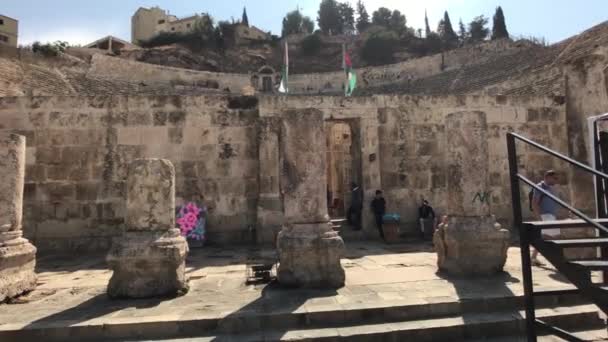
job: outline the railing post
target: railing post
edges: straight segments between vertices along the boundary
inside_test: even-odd
[[[515,137],[511,134],[507,132],[507,144],[509,168],[513,215],[513,224],[518,229],[520,237],[520,245],[522,264],[522,270],[524,290],[524,294],[526,317],[526,332],[528,342],[537,342],[535,327],[536,327],[535,306],[533,292],[532,272],[530,254],[530,235],[523,223],[521,203],[521,198],[518,175],[518,167],[515,141]]]

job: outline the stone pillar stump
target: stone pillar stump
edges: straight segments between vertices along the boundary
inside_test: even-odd
[[[187,242],[175,225],[175,170],[170,161],[162,159],[136,159],[129,167],[127,181],[126,220],[126,232],[120,237],[116,238],[107,257],[110,268],[114,271],[107,289],[108,296],[115,298],[139,298],[176,295],[187,291],[188,287],[185,272],[185,260],[188,250]]]
[[[36,248],[26,239],[22,237],[22,215],[25,168],[25,154],[26,144],[25,137],[14,134],[0,134],[0,175],[2,179],[0,183],[0,302],[17,296],[32,290],[36,287],[35,262]]]
[[[449,114],[446,119],[448,174],[447,188],[448,198],[447,219],[442,222],[435,233],[433,239],[438,258],[438,268],[448,274],[466,276],[489,275],[502,271],[506,260],[510,237],[509,230],[503,228],[490,213],[489,201],[490,201],[488,161],[487,126],[485,112],[459,112]]]
[[[332,288],[344,286],[345,274],[340,262],[345,248],[343,240],[331,227],[328,214],[326,194],[326,145],[323,116],[319,110],[283,111],[280,143],[282,154],[281,189],[283,197],[283,207],[285,218],[285,223],[278,235],[277,246],[280,262],[278,270],[278,280],[282,285],[304,287],[325,287]]]

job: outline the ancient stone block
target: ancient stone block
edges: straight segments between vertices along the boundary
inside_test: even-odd
[[[0,174],[4,180],[0,184],[0,302],[34,289],[36,285],[36,276],[34,271],[36,248],[22,237],[22,222],[25,164],[25,137],[14,134],[0,134]]]
[[[488,171],[487,124],[484,112],[461,112],[449,114],[446,119],[448,157],[447,190],[448,194],[447,209],[448,219],[440,224],[434,235],[433,239],[438,258],[438,268],[447,273],[457,275],[488,275],[501,271],[505,263],[510,239],[508,230],[501,227],[490,213],[490,197]]]
[[[137,159],[130,165],[127,180],[126,233],[115,240],[106,260],[114,272],[108,286],[108,296],[115,297],[140,298],[158,296],[173,295],[187,291],[187,281],[185,273],[185,259],[188,249],[186,241],[175,227],[175,173],[173,165],[167,160],[157,159]],[[113,208],[103,208],[103,212]]]
[[[319,110],[309,110],[284,112],[281,134],[281,151],[283,152],[281,176],[281,188],[283,192],[285,223],[277,239],[277,245],[280,261],[278,272],[278,279],[281,284],[292,286],[319,287],[338,287],[343,286],[345,278],[344,270],[339,262],[344,250],[344,241],[331,227],[327,210],[325,156],[326,150],[323,120],[323,115]]]

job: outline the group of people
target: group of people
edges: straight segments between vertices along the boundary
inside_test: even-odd
[[[356,230],[360,230],[362,226],[363,194],[361,187],[357,184],[353,182],[351,185],[351,204],[347,213],[347,222]],[[370,207],[375,219],[376,226],[382,239],[384,239],[384,233],[383,229],[384,217],[386,213],[386,201],[381,190],[376,190],[374,199],[370,202]],[[435,212],[427,200],[423,200],[423,204],[419,209],[419,216],[421,224],[421,232],[424,233],[423,220],[431,219],[431,220],[435,221]]]
[[[531,212],[539,219],[543,221],[555,221],[559,217],[560,207],[555,201],[539,191],[534,190],[529,193],[530,207]],[[362,226],[363,193],[361,187],[353,181],[351,191],[351,205],[348,210],[347,215],[347,219],[350,225],[356,230],[360,230]],[[375,218],[376,226],[380,235],[384,240],[384,233],[382,228],[383,222],[383,218],[386,213],[386,201],[381,190],[377,190],[374,198],[371,202],[370,208]],[[423,199],[422,204],[418,210],[418,216],[420,227],[421,235],[425,235],[425,226],[430,225],[430,230],[433,231],[438,222],[437,221],[435,212],[427,200]],[[536,185],[550,194],[555,195],[555,186],[558,182],[558,178],[557,173],[553,170],[548,170],[545,173],[542,181]],[[554,239],[559,237],[561,233],[559,229],[545,229],[543,232],[543,239]],[[535,249],[532,253],[532,262],[536,265],[542,264],[537,259],[538,253]]]

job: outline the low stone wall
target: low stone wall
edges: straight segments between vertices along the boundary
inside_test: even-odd
[[[492,213],[504,220],[510,219],[510,198],[505,141],[505,133],[513,129],[562,152],[568,151],[564,98],[454,96],[438,97],[382,96],[349,98],[316,96],[256,97],[203,96],[175,96],[15,97],[0,98],[0,130],[24,134],[27,139],[24,233],[43,251],[85,250],[104,249],[124,225],[125,178],[127,164],[137,158],[167,158],[175,165],[178,203],[200,193],[211,210],[207,229],[210,242],[221,243],[251,242],[256,232],[258,242],[272,243],[283,218],[281,179],[280,123],[282,112],[287,109],[300,110],[314,108],[322,112],[325,120],[348,122],[353,130],[353,145],[358,149],[353,157],[360,162],[360,174],[365,196],[364,227],[371,237],[375,229],[368,205],[376,189],[385,189],[389,211],[401,214],[405,231],[415,232],[418,203],[421,197],[428,198],[440,214],[444,212],[446,193],[445,132],[444,118],[451,113],[466,110],[483,112],[487,115],[490,187],[470,201],[489,201]],[[535,179],[547,168],[560,168],[552,159],[522,147],[521,168]]]

